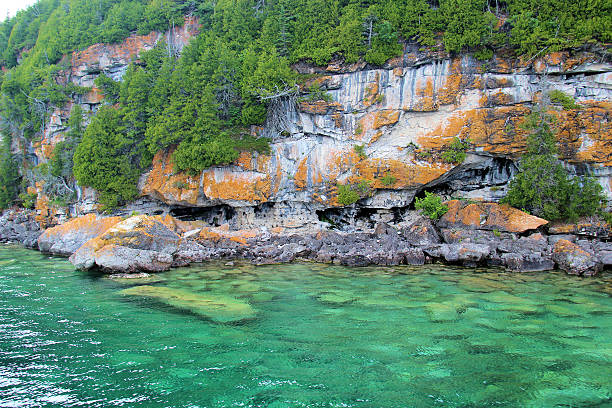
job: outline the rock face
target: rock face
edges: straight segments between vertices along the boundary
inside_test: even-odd
[[[65,223],[45,230],[43,234],[38,239],[38,248],[43,252],[67,256],[71,255],[89,240],[97,237],[122,220],[122,217],[101,217],[94,214],[89,214],[82,217],[72,219]]]
[[[141,271],[160,271],[168,269],[173,263],[173,255],[178,249],[180,237],[161,222],[145,215],[131,217],[116,224],[101,235],[88,241],[82,246],[70,257],[70,261],[79,269],[88,269],[96,266],[103,269],[125,273]]]
[[[612,67],[596,52],[555,53],[528,60],[495,57],[484,63],[468,55],[454,57],[407,46],[402,57],[392,60],[379,69],[366,69],[364,64],[345,66],[335,62],[324,68],[298,64],[294,68],[302,73],[315,74],[304,86],[316,85],[329,94],[330,101],[304,101],[286,113],[286,129],[280,131],[267,125],[252,128],[252,135],[271,137],[271,154],[243,152],[234,164],[210,168],[195,175],[175,171],[171,158],[172,150],[156,153],[151,169],[142,175],[139,185],[142,198],[129,209],[152,214],[161,212],[205,220],[215,227],[227,223],[234,229],[287,227],[300,231],[317,229],[322,218],[334,221],[346,230],[367,231],[366,224],[389,221],[403,214],[396,209],[408,210],[416,194],[427,188],[448,196],[495,202],[504,196],[508,181],[517,171],[515,161],[525,150],[526,131],[520,126],[544,90],[561,90],[580,104],[581,109],[565,110],[557,107],[550,112],[558,118],[554,130],[563,159],[569,162],[571,171],[582,173],[587,166],[603,187],[608,197],[612,199],[612,125],[609,118],[612,108]],[[59,82],[90,86],[100,72],[120,80],[131,61],[137,60],[139,51],[152,48],[162,37],[179,51],[199,30],[198,21],[188,17],[184,25],[169,32],[130,37],[120,44],[98,44],[68,56],[72,66],[59,74]],[[52,112],[41,141],[30,147],[41,164],[51,159],[56,144],[64,138],[71,104]],[[371,190],[351,208],[345,208],[337,201],[338,184],[355,184],[366,181]],[[79,201],[68,212],[73,215],[97,211],[96,192],[86,188],[77,188]],[[443,155],[457,138],[469,142],[463,163],[448,163]],[[86,112],[95,112],[101,104],[101,93],[95,87],[90,94],[76,97],[73,103],[80,104]],[[35,206],[42,218],[60,216],[44,195],[42,184],[31,188],[40,195]],[[470,209],[484,214],[493,222],[495,218],[486,208]],[[363,146],[363,154],[357,154],[355,146]],[[508,230],[519,231],[520,222]]]
[[[232,165],[212,167],[194,175],[175,170],[171,150],[159,151],[139,182],[140,198],[117,212],[121,216],[137,211],[146,214],[115,223],[91,215],[88,222],[79,221],[47,231],[37,242],[40,226],[61,224],[70,216],[97,212],[96,191],[76,186],[77,202],[68,209],[54,207],[44,193],[42,182],[29,187],[28,193],[38,193],[35,218],[12,213],[0,219],[0,240],[18,240],[53,253],[70,254],[74,264],[84,269],[96,266],[117,272],[156,271],[209,259],[245,258],[259,264],[304,259],[348,265],[387,264],[421,264],[439,260],[455,264],[502,266],[515,271],[547,270],[557,266],[572,273],[589,274],[599,271],[600,258],[606,266],[612,263],[612,249],[596,239],[609,239],[609,227],[587,222],[573,226],[547,225],[546,221],[495,203],[504,196],[510,179],[517,171],[516,160],[525,152],[526,132],[521,126],[544,91],[561,90],[580,104],[580,109],[564,110],[558,105],[549,112],[557,118],[553,129],[561,155],[572,173],[581,174],[588,168],[612,199],[612,65],[596,51],[559,52],[527,60],[495,57],[484,63],[469,55],[453,56],[406,47],[403,56],[390,61],[378,70],[362,64],[347,66],[334,62],[324,68],[298,64],[294,68],[304,74],[312,74],[303,86],[315,85],[329,94],[328,100],[303,101],[287,111],[282,131],[266,124],[251,129],[252,135],[270,137],[270,154],[243,152]],[[184,26],[167,32],[131,37],[118,44],[98,44],[68,56],[72,66],[58,73],[58,83],[91,86],[100,72],[119,80],[141,50],[151,49],[162,38],[179,51],[200,28],[196,20],[188,17]],[[63,141],[71,106],[79,103],[88,115],[96,111],[102,102],[101,92],[95,88],[51,113],[40,141],[22,146],[42,163],[49,161],[58,142]],[[449,198],[449,211],[436,225],[410,210],[415,196],[429,189]],[[359,201],[348,207],[338,201],[338,184],[368,186]],[[458,138],[467,145],[465,161],[450,163],[444,156]],[[566,246],[566,238],[579,248]]]
[[[316,212],[328,212],[353,224],[359,221],[337,202],[337,184],[356,184],[363,180],[369,184],[372,193],[355,205],[368,212],[371,223],[393,208],[407,208],[419,191],[430,188],[449,195],[494,202],[504,196],[507,182],[517,169],[514,162],[525,150],[526,131],[520,126],[541,94],[543,74],[553,72],[558,75],[548,77],[548,88],[562,90],[582,105],[582,109],[567,111],[558,109],[551,112],[558,120],[555,131],[563,158],[578,167],[588,164],[610,198],[612,166],[608,153],[612,146],[612,126],[610,122],[612,86],[608,72],[612,67],[599,63],[592,53],[571,54],[560,53],[536,59],[527,65],[517,60],[494,59],[486,66],[468,56],[435,60],[425,53],[410,51],[401,59],[390,61],[386,68],[371,70],[332,66],[325,70],[301,67],[304,71],[321,73],[314,81],[330,94],[332,101],[302,102],[288,117],[288,130],[281,135],[266,127],[253,129],[253,134],[273,136],[271,154],[243,153],[234,165],[208,169],[195,176],[175,172],[169,152],[159,152],[149,173],[143,175],[140,186],[142,194],[162,201],[168,205],[211,208],[230,207],[235,211],[224,214],[224,222],[237,229],[278,226],[279,218],[296,228],[312,226],[317,222]],[[542,223],[532,218],[520,219],[508,208],[478,206],[460,209],[468,216],[484,216],[487,228],[517,232],[533,227],[525,222]],[[442,155],[456,138],[471,141],[464,163],[447,163]],[[356,154],[355,146],[363,146],[363,154]]]

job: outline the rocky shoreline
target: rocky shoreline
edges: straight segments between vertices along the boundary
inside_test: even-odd
[[[554,224],[512,208],[492,203],[468,203],[451,200],[448,213],[435,223],[415,212],[411,220],[395,225],[379,222],[369,231],[336,231],[323,222],[316,228],[300,231],[273,229],[230,230],[229,226],[214,227],[195,221],[182,221],[169,215],[161,216],[104,217],[94,214],[79,217],[43,231],[28,210],[9,210],[0,217],[0,241],[19,243],[46,253],[65,256],[79,269],[97,268],[110,273],[156,272],[209,260],[247,260],[255,264],[283,263],[303,260],[352,266],[383,265],[421,265],[438,262],[469,267],[480,266],[502,267],[515,272],[547,271],[557,268],[576,275],[591,276],[612,265],[612,243],[606,242],[610,235],[609,226],[603,223]]]

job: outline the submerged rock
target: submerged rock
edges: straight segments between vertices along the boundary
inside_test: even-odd
[[[82,246],[70,257],[70,261],[79,269],[88,269],[97,266],[103,269],[126,273],[133,272],[161,271],[169,269],[173,262],[173,256],[179,247],[180,237],[161,222],[151,217],[144,215],[138,215],[130,218],[115,225],[100,236],[90,240]]]
[[[257,312],[247,303],[231,297],[212,294],[208,292],[204,293],[198,293],[166,287],[154,286],[135,286],[121,291],[120,293],[124,295],[151,298],[173,307],[191,312],[197,315],[202,316],[221,323],[234,322],[254,318]]]

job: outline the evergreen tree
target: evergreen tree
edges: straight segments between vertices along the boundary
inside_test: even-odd
[[[580,216],[592,215],[603,206],[604,200],[601,186],[591,178],[570,177],[567,171],[558,159],[555,139],[551,129],[551,117],[543,112],[534,111],[528,119],[526,126],[531,132],[527,141],[527,154],[521,158],[519,173],[511,180],[507,195],[503,201],[515,207],[524,209],[533,214],[548,220],[567,219],[574,219]]]
[[[5,209],[11,206],[17,195],[18,189],[19,174],[18,169],[18,164],[11,151],[11,138],[5,133],[3,133],[0,148],[0,209]]]

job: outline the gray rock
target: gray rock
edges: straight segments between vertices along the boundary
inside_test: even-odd
[[[522,272],[545,271],[554,269],[555,264],[550,257],[545,257],[538,253],[525,254],[515,253],[504,253],[501,257],[504,266],[511,271]]]
[[[103,270],[123,273],[152,272],[158,272],[167,270],[172,266],[173,260],[173,256],[167,253],[152,250],[136,249],[118,245],[110,245],[95,253],[94,263]]]
[[[441,240],[436,229],[431,221],[425,217],[421,217],[408,226],[402,229],[401,234],[407,242],[414,246],[428,246],[441,243]]]
[[[603,265],[594,254],[585,250],[578,245],[565,240],[559,240],[555,245],[552,256],[552,258],[558,266],[561,269],[565,271],[569,274],[592,276],[598,273],[602,269]]]

